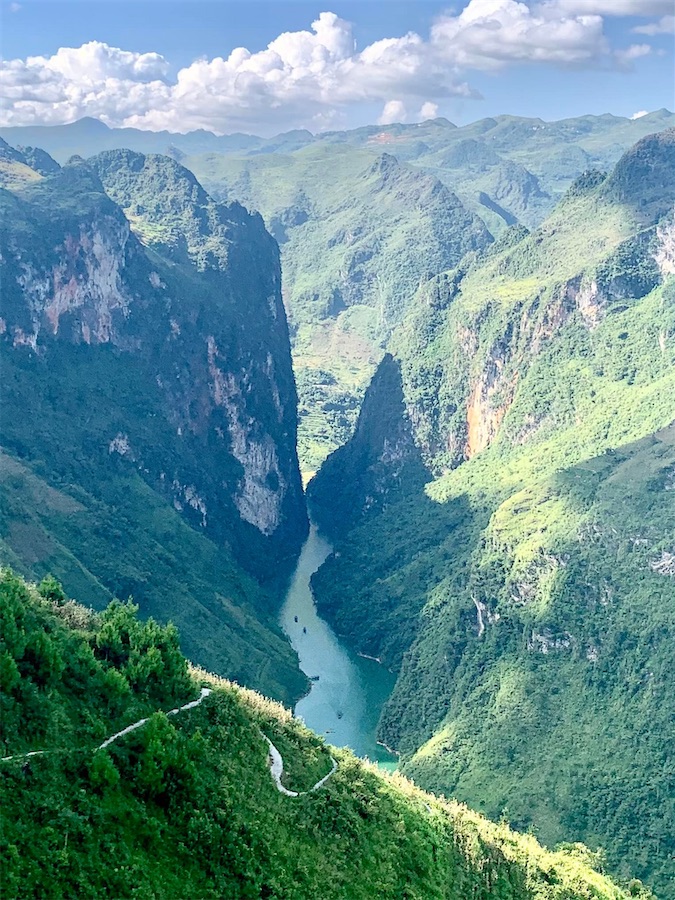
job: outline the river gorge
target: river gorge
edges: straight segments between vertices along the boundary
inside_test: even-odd
[[[395,768],[396,758],[376,742],[376,728],[382,707],[393,689],[395,676],[376,661],[358,656],[343,644],[333,630],[317,613],[310,586],[311,577],[332,551],[331,544],[312,526],[288,588],[280,615],[280,624],[298,655],[301,670],[313,680],[309,693],[298,702],[293,712],[313,730],[326,738],[327,742],[339,747],[350,747],[356,754],[389,768]]]

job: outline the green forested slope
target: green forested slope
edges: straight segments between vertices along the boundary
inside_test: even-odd
[[[397,686],[380,722],[380,737],[403,753],[403,767],[424,785],[450,793],[495,816],[501,813],[552,843],[565,836],[605,847],[614,871],[634,871],[668,896],[672,889],[673,787],[672,755],[673,679],[675,513],[672,490],[675,403],[675,288],[672,254],[675,136],[672,132],[642,141],[623,158],[609,177],[590,176],[577,182],[550,219],[530,235],[515,228],[483,255],[436,279],[420,291],[408,322],[393,339],[403,379],[398,398],[422,458],[438,477],[422,492],[396,484],[390,496],[380,474],[380,503],[353,499],[349,520],[341,521],[327,499],[352,478],[349,447],[334,454],[309,487],[318,520],[337,538],[338,552],[313,578],[320,609],[363,650],[399,671]],[[378,434],[378,416],[358,424],[362,433]]]
[[[576,177],[593,168],[609,168],[638,137],[673,125],[673,114],[662,111],[631,121],[612,116],[588,117],[557,122],[502,116],[458,128],[442,119],[411,125],[370,126],[349,132],[329,133],[294,143],[290,138],[237,152],[226,151],[190,156],[184,160],[215,195],[238,199],[261,212],[281,247],[284,275],[284,294],[293,327],[294,357],[300,390],[300,456],[305,470],[314,470],[328,452],[346,440],[355,424],[355,407],[392,330],[424,276],[455,264],[458,250],[485,246],[470,215],[479,216],[496,236],[511,224],[538,227]],[[440,259],[453,260],[439,267]]]
[[[98,616],[66,600],[53,578],[36,589],[4,570],[0,582],[2,709],[2,756],[20,756],[0,761],[0,792],[4,817],[0,845],[4,897],[133,897],[171,900],[208,897],[357,900],[361,898],[513,898],[519,900],[612,900],[647,895],[635,880],[623,891],[590,867],[600,861],[579,844],[551,854],[532,838],[492,824],[458,804],[437,800],[399,778],[386,778],[344,751],[332,750],[339,769],[321,790],[291,799],[278,792],[268,771],[266,734],[283,753],[289,786],[302,790],[331,769],[327,747],[280,707],[203,673],[190,673],[177,648],[176,631],[136,621],[132,607],[115,603]],[[196,697],[201,682],[213,690],[200,706],[169,717],[164,713]],[[145,716],[147,723],[101,750],[95,750],[108,736]],[[19,754],[41,750],[48,752],[22,759]]]
[[[148,487],[138,475],[112,465],[104,481],[88,486],[45,477],[52,460],[46,452],[42,459],[29,465],[7,454],[0,454],[0,559],[28,577],[41,578],[51,572],[67,585],[71,596],[102,610],[113,597],[133,597],[146,617],[175,622],[180,629],[181,650],[189,658],[242,684],[250,685],[290,704],[306,690],[307,680],[297,667],[297,658],[276,625],[276,602],[251,576],[246,574],[226,548],[221,548],[185,523],[176,509]]]
[[[10,142],[43,146],[64,163],[73,152],[85,157],[115,148],[168,154],[190,166],[215,196],[236,200],[260,210],[281,247],[284,272],[284,294],[292,320],[295,362],[300,396],[299,452],[306,475],[314,471],[329,451],[345,442],[352,432],[365,387],[382,354],[383,344],[421,280],[455,264],[462,251],[484,243],[477,215],[496,236],[512,223],[538,227],[576,177],[591,168],[608,169],[639,137],[673,126],[675,116],[663,109],[633,120],[609,115],[580,117],[554,122],[504,115],[457,127],[444,119],[317,134],[299,130],[267,139],[238,134],[221,136],[199,131],[185,135],[110,128],[91,118],[65,126],[0,129]],[[166,206],[148,229],[147,215],[137,215],[142,204],[138,197],[122,204],[151,243],[167,236],[177,217]],[[8,179],[36,177],[32,171],[8,162]],[[146,193],[150,209],[160,206],[165,186]]]
[[[370,151],[350,151],[336,154],[329,145],[306,148],[288,156],[261,156],[239,159],[214,155],[189,162],[207,186],[262,212],[271,232],[281,244],[284,260],[285,294],[292,322],[297,326],[334,316],[349,307],[364,306],[370,309],[373,328],[387,329],[400,320],[408,300],[420,281],[458,261],[467,251],[485,246],[491,240],[483,223],[465,210],[457,198],[435,178],[404,165],[387,152],[375,155]]]
[[[672,489],[675,469],[675,430],[671,428],[650,437],[506,493],[491,506],[480,505],[478,485],[438,504],[428,500],[394,505],[377,520],[352,532],[314,581],[321,608],[358,647],[401,671],[380,726],[381,739],[404,754],[403,770],[422,785],[461,798],[491,816],[505,815],[518,828],[532,827],[549,844],[567,837],[605,848],[614,871],[634,871],[668,897],[672,878],[674,773],[672,759],[675,520]]]
[[[217,154],[185,160],[214,195],[237,200],[262,213],[267,225],[280,244],[283,262],[284,298],[289,315],[300,394],[299,450],[305,469],[313,470],[329,451],[347,439],[353,426],[357,402],[381,354],[380,345],[404,314],[407,303],[421,282],[437,272],[456,264],[467,251],[484,247],[492,239],[482,221],[466,210],[455,194],[434,177],[403,164],[388,153],[375,154],[372,149],[339,148],[324,141],[293,153],[237,158]]]
[[[2,191],[3,230],[1,234],[3,305],[0,347],[2,374],[2,507],[0,560],[36,577],[55,570],[71,594],[101,607],[113,595],[134,597],[143,614],[180,623],[184,649],[194,660],[289,702],[301,694],[307,682],[297,668],[297,658],[273,622],[273,599],[255,580],[290,565],[308,527],[296,451],[296,397],[286,322],[281,301],[278,249],[260,219],[237,205],[217,205],[187,171],[168,158],[113,152],[89,165],[78,160],[16,192]],[[146,204],[137,239],[121,207],[107,195],[95,167],[100,166],[107,182],[125,186],[124,205]]]

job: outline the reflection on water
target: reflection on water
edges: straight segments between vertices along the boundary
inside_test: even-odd
[[[333,547],[312,528],[301,554],[280,614],[280,623],[298,654],[301,668],[313,681],[309,694],[296,704],[295,714],[303,719],[307,726],[337,746],[348,746],[358,755],[383,763],[392,763],[396,759],[375,742],[375,730],[382,706],[393,689],[395,677],[375,661],[359,657],[344,646],[326,622],[317,615],[310,588],[310,578],[331,552]]]

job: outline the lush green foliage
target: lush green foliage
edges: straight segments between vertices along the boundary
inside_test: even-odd
[[[3,332],[0,338],[3,378],[1,560],[36,578],[55,571],[72,595],[101,607],[113,596],[134,597],[143,615],[178,622],[185,652],[198,663],[290,702],[307,687],[296,657],[274,623],[273,597],[248,574],[277,573],[299,547],[307,525],[295,445],[296,399],[288,338],[279,289],[278,251],[259,218],[239,207],[215,204],[187,171],[170,159],[112,152],[87,165],[79,161],[17,193],[2,192]],[[252,479],[242,465],[261,447],[278,468],[270,474],[258,463],[263,489],[279,490],[278,528],[268,536],[240,514],[242,491]],[[135,221],[144,223],[145,237],[159,221],[177,240],[164,239],[151,249],[137,241],[119,205],[104,193],[98,169],[112,195],[136,210]]]
[[[193,689],[186,663],[178,647],[178,633],[172,625],[161,627],[154,620],[138,621],[138,608],[115,600],[99,615],[67,599],[59,583],[52,577],[46,577],[35,590],[8,570],[2,570],[0,614],[2,618],[0,665],[2,673],[2,756],[42,749],[67,749],[66,736],[84,748],[107,737],[109,732],[125,727],[164,703],[175,703]]]
[[[403,315],[407,303],[420,283],[431,275],[457,263],[467,251],[485,246],[491,238],[481,221],[466,211],[455,195],[437,179],[403,164],[387,153],[375,156],[372,149],[345,149],[324,142],[288,155],[260,155],[242,158],[214,155],[187,161],[214,195],[237,199],[262,212],[268,227],[280,244],[283,261],[284,294],[294,343],[294,362],[298,378],[301,408],[309,406],[318,386],[326,400],[300,419],[299,447],[304,469],[314,470],[328,452],[344,442],[354,426],[356,410],[366,383],[381,355],[380,344]]]
[[[516,834],[505,825],[495,826],[460,805],[429,797],[400,777],[386,778],[347,752],[332,750],[339,760],[339,770],[322,790],[292,800],[277,792],[268,771],[263,730],[283,751],[290,786],[301,788],[329,769],[328,749],[279,706],[199,672],[190,677],[178,651],[175,631],[136,621],[132,607],[115,604],[101,615],[92,615],[65,599],[53,579],[36,590],[5,571],[0,582],[0,614],[3,624],[3,745],[10,754],[30,749],[51,751],[42,755],[0,762],[0,786],[4,822],[0,844],[4,897],[70,897],[209,898],[330,898],[349,900],[374,897],[415,900],[485,898],[524,900],[619,900],[644,893],[635,881],[627,894],[593,869],[601,860],[579,845],[551,854],[530,837]],[[169,718],[161,711],[193,697],[201,681],[214,689],[203,705]],[[149,722],[102,750],[94,750],[103,737],[130,721],[149,714]]]
[[[674,597],[673,432],[675,377],[675,284],[664,261],[671,234],[675,135],[671,132],[637,145],[607,178],[587,178],[574,186],[555,212],[536,232],[508,231],[482,258],[471,258],[426,285],[394,341],[402,373],[402,387],[388,405],[404,407],[420,453],[438,477],[422,493],[411,481],[406,492],[397,479],[380,477],[383,503],[371,504],[372,491],[351,499],[350,515],[339,522],[324,502],[314,509],[339,538],[338,552],[313,579],[320,607],[363,651],[380,657],[400,674],[380,724],[381,739],[404,753],[403,769],[425,786],[450,793],[494,816],[503,813],[521,828],[530,827],[549,844],[567,838],[605,847],[613,871],[634,871],[667,895],[673,874],[672,757]],[[309,495],[326,498],[362,476],[350,469],[355,439],[320,471]],[[373,438],[372,455],[384,464],[395,431],[378,438],[381,421],[375,409],[358,427]]]

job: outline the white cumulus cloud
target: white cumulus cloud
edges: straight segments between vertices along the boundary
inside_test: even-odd
[[[649,114],[647,110],[641,110],[636,112],[630,117],[632,120],[636,120],[645,116]]]
[[[351,23],[330,12],[322,12],[308,30],[282,33],[257,53],[240,46],[223,57],[197,59],[170,77],[170,62],[158,53],[129,51],[95,40],[76,48],[62,48],[53,55],[0,61],[0,125],[68,123],[84,116],[95,116],[110,125],[186,132],[200,127],[223,133],[240,130],[268,134],[299,126],[316,130],[339,127],[348,108],[383,104],[382,121],[436,117],[440,103],[452,97],[474,98],[480,96],[465,78],[473,70],[492,71],[520,63],[581,67],[626,66],[649,51],[648,45],[636,45],[615,53],[604,34],[602,13],[611,4],[631,7],[631,0],[547,0],[529,5],[515,0],[470,0],[457,15],[444,14],[436,20],[426,38],[414,32],[379,40],[361,49],[356,46]],[[645,8],[662,10],[661,0],[644,0]]]
[[[615,56],[618,64],[626,68],[630,68],[635,60],[649,55],[652,51],[652,47],[647,44],[636,44],[615,52]]]
[[[563,12],[573,14],[603,15],[610,16],[636,16],[667,15],[673,9],[672,0],[549,0],[547,5],[552,6]]]
[[[404,104],[398,100],[390,100],[385,104],[381,114],[377,121],[378,124],[385,125],[405,122],[407,118],[407,112]]]
[[[116,125],[141,107],[146,107],[171,89],[164,79],[169,68],[168,62],[156,53],[134,53],[114,48],[99,42],[90,42],[78,48],[62,48],[51,57],[37,56],[0,63],[0,120],[5,124],[28,124],[32,123],[55,124],[71,121],[85,115],[95,116]]]
[[[599,15],[568,15],[560,12],[554,4],[545,4],[534,9],[516,0],[471,0],[459,15],[444,15],[433,25],[431,37],[433,45],[456,65],[462,68],[495,70],[512,63],[537,62],[564,65],[594,65],[609,54],[609,46],[603,32],[603,18]]]
[[[663,34],[671,34],[675,33],[675,15],[666,15],[657,21],[643,25],[637,26],[632,29],[634,33],[652,36]]]
[[[422,105],[420,110],[419,117],[422,120],[433,119],[438,116],[438,104],[428,101]]]

